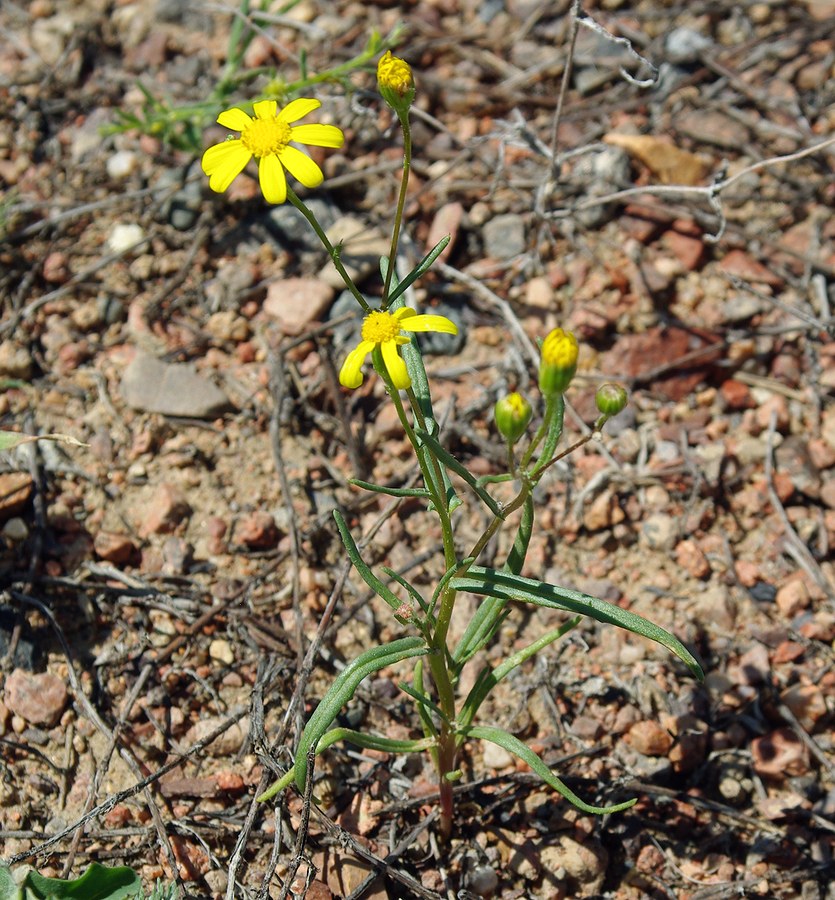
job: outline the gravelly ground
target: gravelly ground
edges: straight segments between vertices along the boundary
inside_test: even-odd
[[[602,378],[618,378],[632,390],[630,408],[545,482],[526,574],[579,588],[654,619],[698,651],[708,677],[701,686],[661,648],[592,624],[503,684],[483,716],[525,738],[587,800],[608,803],[637,795],[636,807],[600,821],[573,811],[503,752],[471,746],[459,792],[457,835],[447,847],[435,838],[431,770],[420,761],[332,750],[320,762],[307,850],[294,890],[309,897],[804,897],[832,896],[835,585],[835,343],[832,339],[835,7],[829,1],[739,4],[586,3],[554,145],[552,134],[570,35],[570,4],[432,1],[396,5],[307,2],[251,43],[245,66],[273,65],[290,82],[302,48],[313,73],[360,53],[371,30],[406,25],[398,52],[412,63],[419,83],[406,252],[416,257],[447,232],[453,248],[414,299],[458,320],[464,340],[427,356],[447,446],[480,475],[502,467],[503,452],[491,426],[492,405],[501,392],[534,384],[533,342],[557,325],[573,329],[583,344],[567,438],[593,419],[593,390]],[[0,842],[3,858],[76,875],[92,860],[136,866],[147,884],[175,873],[187,897],[279,896],[292,862],[302,800],[291,795],[278,815],[253,803],[269,759],[284,766],[300,717],[288,714],[306,649],[335,590],[336,604],[303,696],[309,711],[342,663],[400,628],[345,567],[330,512],[338,505],[357,536],[376,527],[367,554],[429,587],[439,575],[434,523],[415,502],[392,508],[348,486],[350,475],[399,484],[412,473],[408,447],[374,377],[349,396],[335,378],[352,333],[340,287],[293,209],[265,207],[253,178],[239,178],[225,196],[209,195],[194,152],[134,131],[102,139],[99,128],[143,102],[136,81],[177,105],[202,101],[224,65],[231,12],[201,3],[34,3],[0,6],[0,253],[2,428],[73,434],[90,449],[5,453],[0,474],[3,700],[0,706]],[[322,118],[346,130],[346,147],[321,158],[328,181],[309,199],[323,222],[346,235],[346,254],[360,267],[382,251],[398,180],[400,138],[374,92],[371,68],[321,88]],[[346,715],[350,723],[405,737],[416,725],[392,672],[365,684]],[[557,613],[541,610],[510,617],[494,658],[558,622]],[[460,516],[462,544],[484,527],[476,509]],[[458,630],[474,608],[462,597]]]

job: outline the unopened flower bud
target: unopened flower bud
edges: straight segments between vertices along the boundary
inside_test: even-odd
[[[410,66],[402,59],[394,56],[388,50],[379,61],[377,69],[377,78],[379,91],[384,100],[399,114],[405,114],[412,104],[415,94],[415,84]]]
[[[494,410],[497,427],[502,436],[513,445],[524,433],[530,421],[532,414],[532,408],[529,402],[518,393],[514,392],[500,399],[496,404]]]
[[[628,394],[624,387],[618,384],[610,383],[603,383],[597,390],[595,396],[595,400],[597,408],[603,415],[610,417],[619,413],[626,407],[628,400]]]
[[[539,382],[542,393],[547,397],[562,393],[566,390],[576,371],[579,348],[575,336],[570,332],[557,328],[549,333],[542,343]]]

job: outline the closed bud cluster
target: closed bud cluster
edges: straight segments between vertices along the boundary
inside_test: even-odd
[[[388,50],[379,61],[377,69],[377,78],[379,91],[384,100],[400,115],[405,114],[409,109],[414,99],[415,93],[415,84],[410,66],[402,59],[393,56]]]
[[[600,413],[608,417],[613,416],[619,413],[626,407],[628,400],[628,394],[624,387],[618,384],[610,383],[603,383],[597,390],[595,396],[596,405]]]
[[[502,436],[511,444],[515,444],[524,433],[530,421],[532,414],[532,408],[529,402],[518,393],[514,392],[500,399],[496,404],[494,410],[497,427]]]
[[[549,333],[542,343],[539,382],[541,391],[546,398],[565,392],[576,372],[579,347],[575,335],[558,327]]]

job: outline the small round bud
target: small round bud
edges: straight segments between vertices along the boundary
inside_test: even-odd
[[[597,408],[603,415],[610,417],[620,413],[626,406],[628,402],[628,394],[624,387],[618,384],[610,383],[603,383],[597,390],[595,396],[595,400]]]
[[[498,430],[509,443],[514,444],[524,433],[530,421],[532,414],[532,408],[529,402],[518,393],[514,392],[500,399],[495,405],[494,412]]]
[[[557,328],[549,333],[542,343],[539,382],[541,390],[544,396],[549,397],[559,393],[564,393],[572,379],[576,371],[579,348],[575,336],[570,332]]]
[[[402,59],[394,56],[388,50],[379,61],[377,69],[377,78],[379,91],[384,100],[399,114],[403,114],[409,110],[415,95],[415,84],[410,66]]]

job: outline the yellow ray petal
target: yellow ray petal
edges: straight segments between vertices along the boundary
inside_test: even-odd
[[[402,329],[406,331],[417,332],[438,332],[452,334],[457,334],[458,330],[456,325],[446,317],[438,315],[418,315],[416,316],[407,318],[401,324]]]
[[[344,133],[337,127],[332,125],[314,124],[304,124],[291,127],[291,140],[300,143],[308,145],[332,148],[340,148],[344,142]]]
[[[404,390],[410,387],[411,382],[406,365],[398,353],[398,344],[394,341],[387,341],[381,344],[382,355],[388,373],[395,388],[399,390]]]
[[[259,181],[262,192],[268,203],[278,204],[285,202],[287,193],[286,177],[281,163],[277,157],[273,154],[260,158],[259,165]]]
[[[287,123],[292,123],[305,116],[322,105],[319,100],[309,98],[299,98],[292,101],[284,107],[279,115],[280,120]]]
[[[233,131],[241,132],[249,126],[252,122],[252,118],[245,112],[238,108],[231,108],[221,113],[217,118],[217,122],[221,125]]]
[[[280,161],[296,179],[306,187],[311,188],[316,187],[323,182],[323,174],[319,166],[305,154],[292,146],[287,146],[277,155]]]
[[[360,386],[363,381],[363,376],[361,368],[368,354],[372,351],[374,346],[373,342],[367,341],[361,341],[348,355],[345,360],[340,371],[339,378],[340,383],[347,388],[354,389]]]
[[[234,179],[243,169],[251,157],[251,153],[245,148],[240,140],[231,140],[212,146],[205,151],[201,160],[201,165],[205,174],[209,176],[209,184],[211,189],[216,192],[222,192],[226,190]]]
[[[258,101],[253,104],[253,110],[256,118],[263,120],[269,120],[276,117],[277,105],[276,100],[261,100],[263,101]]]

